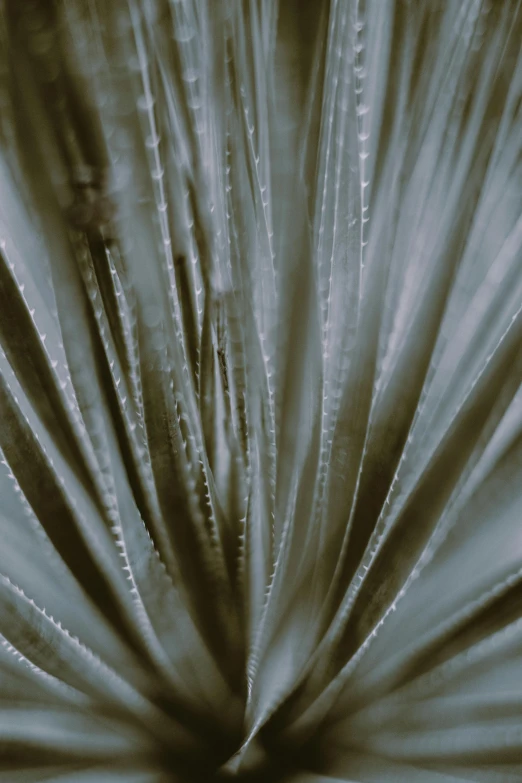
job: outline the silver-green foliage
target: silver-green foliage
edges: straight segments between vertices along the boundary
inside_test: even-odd
[[[0,5],[0,495],[0,781],[205,781],[228,775],[267,781],[522,781],[522,526],[522,395],[522,10],[517,0],[5,0]]]

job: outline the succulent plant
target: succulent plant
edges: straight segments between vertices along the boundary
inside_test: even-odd
[[[0,780],[9,783],[142,783],[155,781],[378,782],[522,781],[522,7],[518,0],[5,0],[0,7]]]

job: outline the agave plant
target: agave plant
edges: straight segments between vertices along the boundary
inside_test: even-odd
[[[522,392],[522,12],[520,0],[3,0],[0,12],[0,406],[0,781],[123,782],[214,780],[407,782],[522,781]]]

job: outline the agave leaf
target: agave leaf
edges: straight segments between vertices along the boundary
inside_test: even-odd
[[[165,779],[161,773],[148,771],[146,764],[140,764],[138,760],[134,767],[130,768],[123,762],[120,770],[116,770],[110,766],[99,766],[95,764],[79,769],[77,765],[54,767],[41,767],[36,771],[28,769],[21,771],[10,770],[10,779],[15,783],[34,783],[41,781],[48,781],[48,783],[94,783],[98,781],[109,783],[164,783]]]
[[[116,725],[113,731],[109,721],[96,720],[93,716],[80,713],[76,714],[69,709],[54,709],[38,710],[12,706],[0,710],[0,735],[4,754],[13,756],[23,754],[24,763],[37,760],[39,754],[52,758],[56,762],[60,757],[98,760],[119,759],[128,759],[130,755],[138,755],[147,753],[147,747],[137,731],[132,732]]]

